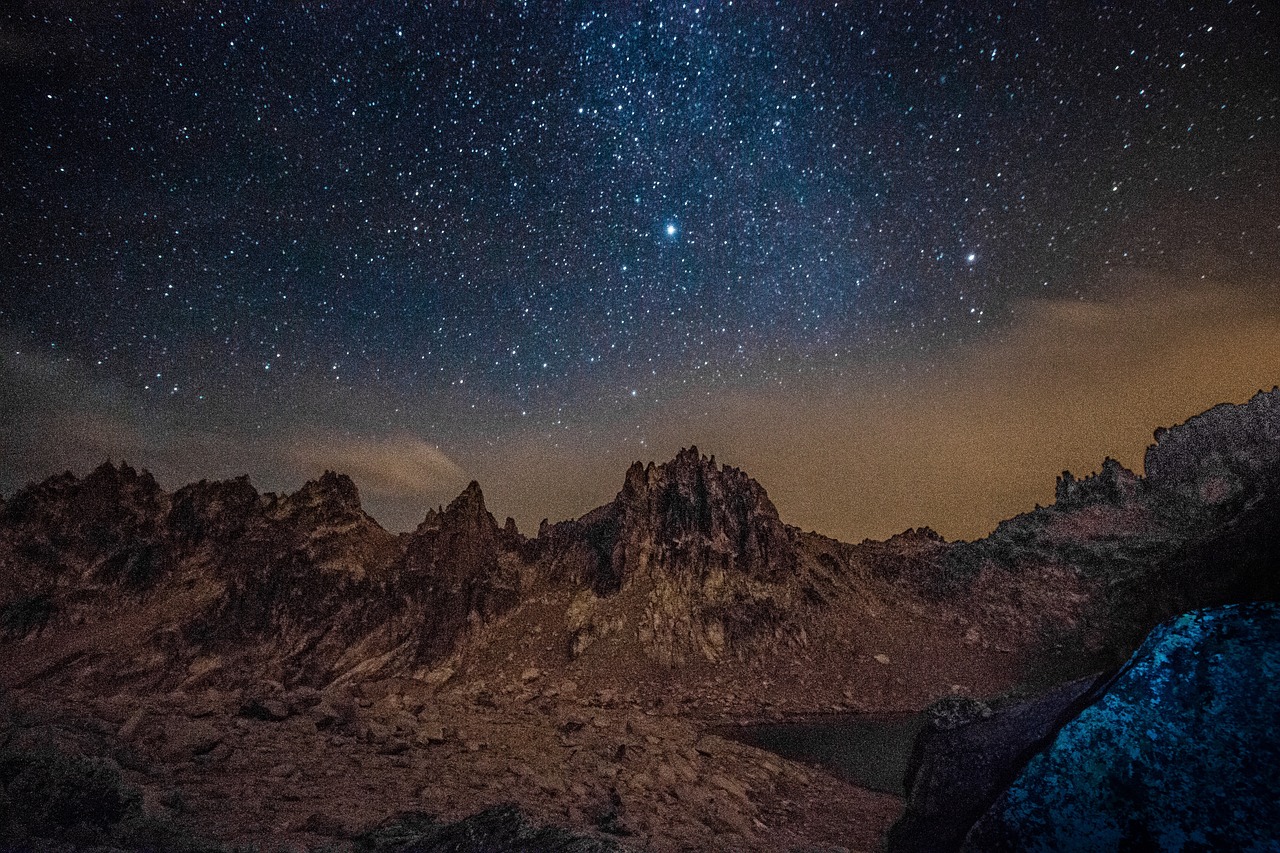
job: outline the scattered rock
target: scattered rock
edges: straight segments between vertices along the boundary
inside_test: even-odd
[[[401,737],[392,737],[380,746],[379,753],[387,755],[400,755],[410,750],[411,746],[409,741]]]
[[[372,851],[412,850],[418,853],[455,853],[466,850],[539,851],[543,853],[625,853],[626,849],[611,841],[552,827],[533,827],[518,809],[509,804],[479,813],[453,824],[440,824],[424,812],[401,812],[380,825],[355,837],[356,849]],[[601,829],[619,834],[630,833],[612,814],[610,820],[601,819]]]
[[[246,718],[267,721],[281,721],[287,719],[290,715],[290,709],[282,699],[253,697],[246,700],[240,707],[240,715]]]
[[[212,724],[204,720],[171,719],[164,725],[165,749],[169,756],[175,759],[187,758],[209,753],[222,742],[222,736]]]
[[[286,694],[285,702],[291,714],[301,714],[313,708],[322,701],[322,696],[316,689],[304,686],[296,688]]]
[[[437,720],[429,720],[420,723],[415,736],[415,742],[420,746],[434,745],[444,743],[447,739],[443,725]]]
[[[133,740],[143,722],[147,718],[146,710],[142,708],[137,708],[128,718],[119,730],[118,735],[122,741],[129,741]]]
[[[318,729],[325,729],[330,727],[337,723],[341,722],[342,718],[336,709],[326,701],[322,701],[311,708],[308,713],[311,719]]]
[[[350,831],[340,819],[331,814],[319,812],[313,812],[302,822],[299,828],[304,831],[320,836],[343,839],[351,837]]]

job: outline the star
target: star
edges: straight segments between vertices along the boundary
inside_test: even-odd
[[[148,13],[144,4],[118,4],[118,16],[0,15],[0,39],[39,37],[58,52],[59,68],[0,76],[0,99],[23,123],[0,157],[16,191],[0,191],[0,214],[11,227],[0,245],[0,268],[20,273],[0,294],[0,350],[93,366],[94,381],[115,393],[144,395],[128,413],[140,423],[197,423],[183,407],[207,394],[201,413],[236,446],[262,440],[243,415],[244,402],[279,397],[276,432],[424,434],[476,460],[513,430],[549,427],[572,401],[576,424],[610,423],[615,405],[662,399],[660,417],[681,418],[664,392],[715,397],[739,385],[758,390],[793,374],[820,390],[898,351],[919,353],[925,377],[935,352],[1000,336],[1025,299],[1074,297],[1087,281],[1106,299],[1114,262],[1219,279],[1222,265],[1263,288],[1276,259],[1272,184],[1279,89],[1272,44],[1231,34],[1274,30],[1280,3],[1248,0],[1160,11],[1151,3],[1082,13],[1063,4],[1004,3],[962,16],[954,2],[907,10],[900,4],[653,4],[633,9],[543,11],[513,3],[480,16],[426,4],[326,4],[260,0],[261,15]],[[0,441],[0,494],[19,487],[59,453],[40,413],[24,413],[19,433],[50,446],[19,448]],[[0,401],[23,398],[25,380],[0,360]],[[314,401],[320,378],[333,406]],[[616,450],[603,430],[596,450]]]

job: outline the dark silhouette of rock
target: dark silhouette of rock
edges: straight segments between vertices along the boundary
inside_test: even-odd
[[[887,853],[949,853],[958,849],[967,831],[1022,769],[1028,760],[1050,742],[1060,727],[1094,699],[1105,677],[1076,680],[1034,697],[1006,702],[995,707],[959,696],[941,700],[930,708],[927,720],[916,741],[907,776],[908,798],[903,816],[889,831]]]
[[[1142,478],[1110,457],[1105,457],[1100,471],[1078,480],[1068,471],[1064,471],[1057,481],[1055,489],[1055,505],[1060,509],[1100,504],[1123,505],[1136,499],[1142,486]]]
[[[395,815],[382,825],[355,837],[353,849],[370,853],[504,853],[508,851],[542,851],[546,853],[624,853],[629,849],[613,841],[572,832],[554,827],[534,827],[515,806],[505,805],[489,809],[452,824],[440,824],[428,815],[418,812]]]
[[[1185,614],[1156,629],[1097,701],[1061,729],[1051,747],[1034,758],[967,836],[966,851],[1159,850],[1270,850],[1280,844],[1280,604],[1253,603]]]

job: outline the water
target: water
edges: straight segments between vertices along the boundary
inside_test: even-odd
[[[846,780],[870,789],[905,797],[905,775],[915,739],[924,722],[923,714],[889,716],[875,715],[843,715],[797,723],[775,723],[738,727],[726,730],[722,734],[753,746],[774,752],[786,758],[821,767]]]

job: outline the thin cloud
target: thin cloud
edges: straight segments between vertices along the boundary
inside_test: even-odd
[[[303,439],[287,453],[292,464],[305,471],[336,470],[350,475],[365,493],[389,497],[419,497],[466,485],[466,473],[438,447],[414,436],[401,435],[387,438],[374,438],[343,436],[322,436]]]

